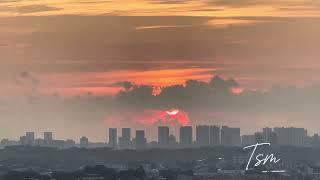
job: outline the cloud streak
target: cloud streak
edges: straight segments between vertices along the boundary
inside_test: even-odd
[[[16,12],[23,14],[36,13],[52,11],[55,11],[62,10],[62,8],[59,8],[46,5],[25,5],[27,6],[23,6],[17,7]]]
[[[22,16],[25,13],[39,16],[56,15],[96,15],[115,14],[125,16],[133,16],[137,15],[150,16],[186,16],[219,17],[239,17],[243,16],[258,17],[263,17],[267,16],[276,17],[300,17],[304,16],[313,17],[319,17],[320,13],[315,10],[320,8],[319,3],[311,0],[293,0],[277,1],[273,0],[269,1],[257,0],[202,0],[198,1],[178,0],[171,1],[165,0],[148,1],[140,0],[135,1],[125,0],[120,2],[112,0],[108,1],[78,1],[74,0],[68,1],[69,4],[73,4],[75,6],[68,6],[67,2],[63,2],[56,0],[50,1],[43,4],[34,5],[35,1],[21,0],[6,0],[7,1],[0,1],[7,6],[7,9],[18,7],[15,11],[9,10],[5,13],[0,14],[0,16],[15,16],[20,12]],[[293,6],[298,7],[293,11],[285,8],[288,6]],[[311,11],[305,8],[311,8],[316,9]]]

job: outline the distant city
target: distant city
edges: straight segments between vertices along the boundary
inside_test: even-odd
[[[90,142],[88,137],[83,136],[79,139],[79,143],[72,139],[62,140],[53,139],[53,132],[43,132],[43,138],[35,138],[35,132],[27,132],[17,141],[6,139],[1,139],[1,147],[21,145],[32,146],[55,147],[61,149],[66,149],[74,147],[87,148],[109,147],[115,149],[141,149],[160,148],[167,149],[190,148],[204,147],[221,146],[236,147],[249,145],[266,142],[270,143],[274,146],[316,147],[320,147],[320,139],[318,135],[308,136],[307,130],[303,128],[289,127],[277,127],[271,128],[267,127],[258,132],[248,135],[241,135],[241,130],[239,128],[224,126],[200,125],[195,127],[195,137],[194,135],[193,126],[181,126],[179,132],[179,139],[170,133],[170,126],[158,126],[158,141],[148,141],[145,135],[147,133],[143,130],[135,130],[135,137],[131,136],[132,132],[132,128],[123,128],[119,129],[115,128],[109,128],[107,142]],[[121,130],[121,137],[118,136],[118,130]]]

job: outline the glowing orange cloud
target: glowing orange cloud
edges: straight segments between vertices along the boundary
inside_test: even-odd
[[[212,71],[219,70],[219,68],[182,68],[180,69],[162,69],[142,71],[136,70],[129,70],[101,72],[92,72],[70,73],[64,73],[52,75],[44,76],[40,80],[47,83],[47,86],[50,86],[55,92],[59,92],[59,94],[66,96],[70,96],[81,95],[89,93],[96,95],[113,95],[120,91],[121,87],[114,86],[115,83],[123,81],[129,81],[139,85],[143,84],[150,85],[158,87],[162,87],[179,84],[184,84],[186,80],[193,79],[199,80],[206,81],[212,76]],[[155,95],[159,94],[162,90],[159,88],[155,88],[153,94]],[[47,94],[50,94],[50,90],[46,90]],[[40,87],[41,92],[45,91]]]
[[[232,88],[231,91],[233,94],[239,94],[243,93],[244,89],[240,87],[234,87],[236,88]]]

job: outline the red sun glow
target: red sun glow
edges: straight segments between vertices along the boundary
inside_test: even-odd
[[[151,109],[145,109],[141,111],[132,111],[126,110],[119,112],[110,113],[106,119],[106,122],[108,122],[108,124],[119,124],[121,122],[133,123],[137,123],[141,125],[154,125],[158,123],[170,125],[178,124],[184,126],[189,125],[190,123],[188,113],[182,110],[174,109],[169,110]],[[120,112],[121,116],[118,116]]]
[[[173,115],[177,115],[179,112],[179,110],[177,109],[173,109],[175,110],[170,110],[166,111],[167,114],[171,116]]]

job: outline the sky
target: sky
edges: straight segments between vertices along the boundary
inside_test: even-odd
[[[94,140],[104,141],[107,127],[128,126],[147,130],[161,123],[156,119],[162,118],[165,110],[179,108],[182,118],[188,117],[191,125],[205,123],[222,125],[239,126],[243,129],[243,134],[251,133],[255,130],[267,126],[298,126],[308,128],[312,133],[320,131],[314,125],[317,121],[318,113],[315,107],[320,104],[317,100],[317,93],[320,80],[319,46],[320,38],[320,2],[312,0],[171,0],[24,0],[0,0],[0,111],[2,115],[0,126],[4,129],[0,134],[0,138],[16,138],[26,131],[37,131],[40,137],[42,131],[53,131],[57,138],[72,138],[77,139],[83,134]],[[215,75],[225,80],[231,78],[237,82],[237,87],[231,87],[231,93],[227,99],[220,95],[210,100],[219,101],[218,105],[208,104],[204,107],[195,103],[199,97],[193,94],[183,98],[196,99],[189,102],[195,106],[183,104],[178,97],[176,102],[167,101],[166,94],[173,95],[160,89],[177,85],[186,85],[186,80],[194,80],[209,83]],[[135,100],[130,97],[140,93],[140,85],[153,86],[152,92],[155,97],[149,105],[142,98],[141,103],[146,103],[138,109],[129,102]],[[124,91],[123,82],[130,82],[133,86]],[[242,97],[235,103],[229,97],[235,98]],[[123,93],[129,98],[123,103]],[[145,98],[142,92],[138,97]],[[148,134],[151,138],[156,135]],[[248,122],[253,125],[247,127]],[[241,104],[246,104],[244,109]]]

